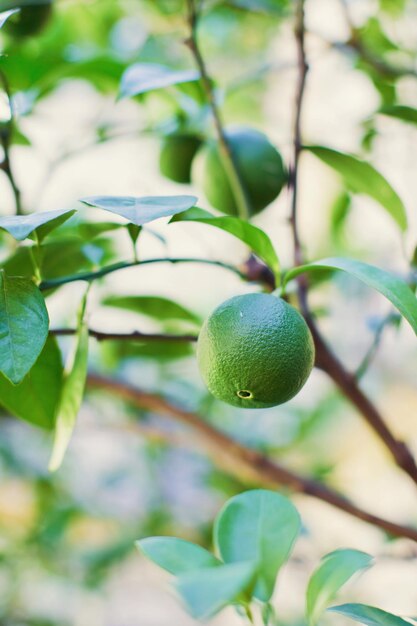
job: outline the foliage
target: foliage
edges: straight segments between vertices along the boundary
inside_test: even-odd
[[[414,138],[417,115],[413,102],[417,50],[408,29],[416,13],[411,0],[367,2],[363,13],[344,2],[342,40],[328,41],[316,22],[313,0],[154,0],[85,2],[9,0],[0,3],[0,172],[0,474],[9,477],[12,493],[28,492],[30,514],[20,524],[9,520],[0,501],[0,586],[5,579],[5,600],[0,600],[0,622],[6,626],[72,623],[76,620],[34,613],[21,597],[33,570],[96,590],[129,555],[136,536],[161,535],[139,540],[139,550],[176,577],[176,589],[193,615],[202,620],[233,604],[243,619],[283,625],[286,619],[275,616],[273,593],[278,573],[288,560],[301,527],[295,506],[283,495],[254,487],[274,485],[325,500],[394,536],[416,539],[415,527],[388,522],[354,506],[329,485],[349,494],[338,473],[339,459],[330,442],[344,437],[348,398],[380,438],[399,467],[417,483],[417,467],[409,450],[359,385],[388,335],[408,339],[409,324],[417,334],[416,262],[411,193],[395,165],[404,154],[390,150],[391,135]],[[303,397],[281,408],[243,415],[211,397],[196,374],[195,339],[211,308],[229,291],[281,294],[304,315],[316,342],[316,364],[336,385],[338,391],[312,383]],[[349,90],[360,84],[367,93],[353,131],[332,135],[333,121],[325,120],[326,138],[302,128],[304,115],[314,121],[314,99],[304,99],[321,58],[342,59]],[[306,621],[315,626],[344,583],[371,564],[373,558],[361,551],[341,548],[326,555],[311,576],[306,593]],[[106,469],[87,495],[75,432],[84,432],[80,410],[88,425],[92,415],[103,417],[105,440],[117,442],[109,432],[120,430],[129,464]],[[187,478],[210,503],[210,512],[201,517],[198,504],[171,504],[161,485],[168,479],[170,497],[181,490],[170,477],[172,459],[191,426],[201,448],[209,448],[213,462],[193,451],[186,459]],[[342,615],[368,625],[404,626],[410,622],[374,606],[352,603],[330,608],[329,620]],[[378,404],[388,380],[402,374],[390,358],[378,361],[370,387]],[[104,544],[81,547],[70,538],[104,515]],[[235,127],[267,144],[271,162],[248,153],[247,138],[236,152],[231,139]],[[106,178],[121,153],[128,168],[130,144],[141,154],[140,165],[130,162],[134,175],[120,184]],[[117,509],[123,500],[123,475],[134,491],[138,478],[146,502],[130,515]],[[174,168],[166,168],[161,159],[163,147],[177,137],[192,139],[185,164],[173,148]],[[196,174],[199,159],[215,149],[215,168],[204,181]],[[349,354],[348,316],[361,356]],[[90,173],[101,168],[100,153],[109,159],[99,185]],[[219,502],[230,498],[216,518],[212,553],[211,520]],[[94,441],[87,455],[92,464],[102,456]],[[142,441],[139,462],[132,432]],[[70,181],[71,195],[59,188],[63,179]],[[92,112],[78,106],[80,93]],[[344,90],[334,101],[343,109]],[[290,103],[288,85],[298,91]],[[187,425],[166,425],[169,418]],[[57,124],[50,112],[60,109]],[[74,174],[74,161],[84,176]],[[223,190],[222,205],[214,198]]]

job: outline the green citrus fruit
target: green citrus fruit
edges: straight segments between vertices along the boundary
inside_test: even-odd
[[[160,157],[160,172],[167,178],[179,183],[190,183],[191,179],[191,170],[193,158],[201,145],[201,141],[196,135],[174,134],[164,138],[161,148]]]
[[[17,8],[21,9],[17,13],[9,18],[5,24],[4,29],[11,35],[15,37],[24,37],[38,34],[46,25],[50,18],[52,11],[52,0],[40,0],[36,1],[22,0],[0,0],[0,11],[4,11]]]
[[[242,127],[226,129],[226,135],[242,182],[245,188],[252,210],[252,215],[258,213],[276,198],[287,181],[287,173],[281,155],[264,134],[256,130]],[[221,211],[231,215],[238,215],[238,210],[229,180],[224,169],[217,141],[209,141],[200,150],[193,164],[192,175],[194,181],[203,191],[211,205]]]
[[[197,356],[201,374],[210,392],[217,398],[234,406],[245,408],[267,408],[287,402],[299,392],[307,380],[313,367],[315,353],[313,340],[305,320],[296,309],[277,296],[266,294],[249,294],[231,298],[219,306],[204,323],[199,336],[197,348]]]

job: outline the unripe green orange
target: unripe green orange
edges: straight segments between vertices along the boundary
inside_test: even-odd
[[[230,146],[241,180],[247,194],[251,206],[252,214],[258,213],[268,205],[276,198],[287,181],[287,172],[281,156],[277,149],[272,145],[264,134],[254,129],[243,127],[235,127],[226,129],[226,137]],[[227,175],[224,169],[218,142],[209,140],[199,151],[193,163],[192,174],[193,181],[202,189],[207,199],[214,208],[231,215],[238,215],[238,210],[234,195]]]
[[[6,32],[15,37],[24,37],[38,34],[46,25],[50,18],[52,11],[52,0],[37,0],[32,1],[26,0],[0,0],[0,11],[5,11],[17,8],[21,9],[17,13],[9,18],[5,24],[4,28]]]
[[[315,353],[313,340],[309,329],[304,319],[297,310],[282,299],[272,295],[260,293],[234,297],[221,304],[206,320],[199,335],[197,347],[197,358],[202,377],[210,392],[217,398],[231,405],[243,408],[267,408],[287,402],[299,392],[307,380],[313,367]]]
[[[191,172],[192,162],[196,153],[201,145],[201,139],[195,135],[177,134],[172,134],[164,138],[161,148],[159,165],[161,173],[167,178],[176,182],[185,184],[191,182]]]

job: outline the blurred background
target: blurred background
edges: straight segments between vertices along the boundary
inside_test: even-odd
[[[132,409],[102,391],[88,393],[64,464],[55,475],[47,472],[52,435],[2,413],[0,424],[0,622],[2,626],[160,626],[193,624],[176,599],[168,577],[135,552],[133,540],[149,535],[175,535],[210,546],[212,520],[226,499],[253,484],[228,474],[207,457],[195,434],[157,414]],[[25,212],[76,207],[79,198],[92,195],[154,195],[195,193],[202,208],[210,208],[200,189],[171,182],[161,175],[158,164],[161,138],[184,123],[206,136],[213,132],[207,108],[183,90],[172,88],[117,101],[120,78],[127,66],[138,61],[191,69],[193,63],[183,41],[187,34],[182,0],[56,0],[48,23],[37,37],[16,38],[2,30],[0,67],[10,82],[16,120],[10,156]],[[408,234],[401,236],[389,216],[365,196],[347,196],[337,175],[310,154],[302,154],[300,174],[300,233],[308,260],[332,255],[351,256],[406,275],[416,246],[417,126],[378,112],[382,105],[416,105],[417,3],[413,0],[309,0],[306,7],[307,50],[310,66],[303,119],[303,141],[363,155],[385,175],[406,203],[410,222]],[[286,405],[267,410],[241,411],[210,398],[197,374],[194,348],[185,344],[99,344],[91,339],[90,368],[164,396],[175,404],[194,411],[235,438],[261,450],[299,472],[323,480],[375,513],[401,523],[417,524],[415,485],[399,471],[361,418],[321,372],[315,371],[300,395]],[[225,124],[245,124],[262,130],[290,161],[297,68],[291,2],[282,1],[274,15],[248,10],[250,2],[208,2],[199,32],[210,74],[215,78]],[[314,284],[310,299],[324,334],[348,368],[355,371],[371,353],[370,367],[363,367],[362,383],[397,436],[404,438],[417,454],[417,344],[410,328],[393,317],[378,332],[391,309],[381,297],[343,274],[332,281]],[[364,602],[404,615],[417,615],[417,550],[409,540],[389,540],[383,533],[309,497],[294,496],[305,526],[293,558],[282,573],[274,601],[282,625],[302,624],[305,582],[323,554],[339,547],[357,547],[376,555],[378,564],[345,589],[340,600]],[[156,295],[174,299],[203,319],[216,305],[232,295],[260,289],[215,266],[165,264],[127,269],[94,284],[88,309],[89,326],[106,332],[152,331],[187,332],[196,328],[190,321],[165,322],[102,305],[107,294]],[[139,256],[198,256],[238,264],[247,259],[247,249],[225,233],[196,224],[157,221],[140,236]],[[74,241],[74,272],[130,258],[130,243],[125,230],[115,229],[89,241]],[[270,235],[285,268],[293,259],[287,190],[253,221]],[[73,327],[83,285],[73,282],[47,297],[52,328]],[[0,171],[0,214],[14,214],[14,199],[6,176]],[[51,243],[50,276],[60,276],[59,238],[69,233],[64,225]],[[0,234],[0,261],[13,264],[15,251],[8,235]],[[241,623],[231,610],[212,621],[218,626]],[[103,221],[102,212],[83,208],[77,220]],[[410,69],[394,76],[378,71],[375,58],[388,66]],[[353,30],[370,53],[366,61],[351,42]],[[5,93],[0,97],[0,118],[7,123],[9,112]],[[71,342],[65,337],[59,341],[65,355]],[[342,618],[330,615],[329,624]]]

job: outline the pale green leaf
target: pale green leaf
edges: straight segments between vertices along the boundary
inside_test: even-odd
[[[171,216],[186,210],[194,206],[197,201],[196,197],[188,195],[180,196],[153,196],[147,197],[115,196],[97,196],[80,199],[80,201],[87,205],[106,210],[123,217],[133,224],[140,226],[144,224],[163,217]]]
[[[126,69],[121,79],[120,94],[121,98],[133,96],[164,88],[186,83],[195,82],[199,80],[200,76],[198,71],[194,70],[175,70],[166,66],[150,63],[135,63]]]
[[[6,11],[0,13],[0,29],[2,28],[5,23],[9,18],[11,16],[19,11],[21,9],[14,9]]]
[[[355,260],[335,257],[323,259],[306,265],[297,267],[286,273],[284,280],[285,285],[288,281],[305,272],[311,272],[332,269],[344,271],[352,275],[364,283],[378,291],[388,299],[410,324],[417,335],[417,300],[415,295],[405,281],[391,273],[368,264]]]
[[[374,168],[371,164],[352,155],[339,152],[330,148],[319,146],[306,146],[305,149],[309,151],[335,170],[341,175],[348,189],[356,193],[364,194],[370,197],[380,204],[392,217],[403,232],[407,227],[407,218],[405,206],[397,193],[381,173]]]
[[[13,236],[16,240],[21,241],[29,237],[32,233],[36,232],[39,242],[43,240],[47,234],[70,218],[75,212],[75,210],[67,209],[34,213],[27,215],[10,216],[6,217],[0,217],[0,229],[4,230]]]
[[[355,621],[366,625],[367,626],[410,626],[410,622],[403,619],[396,615],[372,606],[356,603],[350,603],[329,608],[328,611],[338,613]]]
[[[184,540],[173,537],[149,537],[136,542],[137,548],[148,558],[162,568],[176,576],[202,568],[215,567],[220,565],[220,561],[208,551],[200,546]]]
[[[271,241],[266,233],[259,228],[237,217],[225,216],[217,217],[202,209],[196,207],[177,215],[171,219],[170,223],[180,221],[193,221],[210,225],[225,231],[231,234],[249,246],[254,253],[263,261],[267,264],[277,277],[280,275],[280,265],[279,260]]]
[[[317,623],[321,615],[340,589],[355,573],[368,567],[372,564],[373,558],[369,555],[361,551],[350,549],[340,549],[326,555],[321,561],[319,567],[315,570],[310,579],[308,584],[306,596],[306,610],[310,625],[313,626]]]
[[[300,518],[298,512],[288,499],[275,492],[266,490],[251,490],[236,496],[228,501],[216,519],[214,532],[215,544],[222,559],[227,563],[246,562],[250,561],[257,563],[258,573],[254,594],[257,598],[264,602],[269,600],[273,592],[277,575],[281,567],[288,559],[300,530]]]
[[[213,616],[226,606],[238,602],[242,594],[251,590],[256,570],[256,564],[249,562],[242,562],[197,570],[185,574],[179,577],[176,584],[177,590],[183,599],[188,610],[195,619],[206,619]]]
[[[56,471],[61,465],[73,431],[78,413],[82,403],[87,373],[88,355],[88,329],[85,323],[81,323],[73,348],[73,352],[70,355],[65,370],[63,386],[57,416],[53,448],[49,465],[49,471]]]

